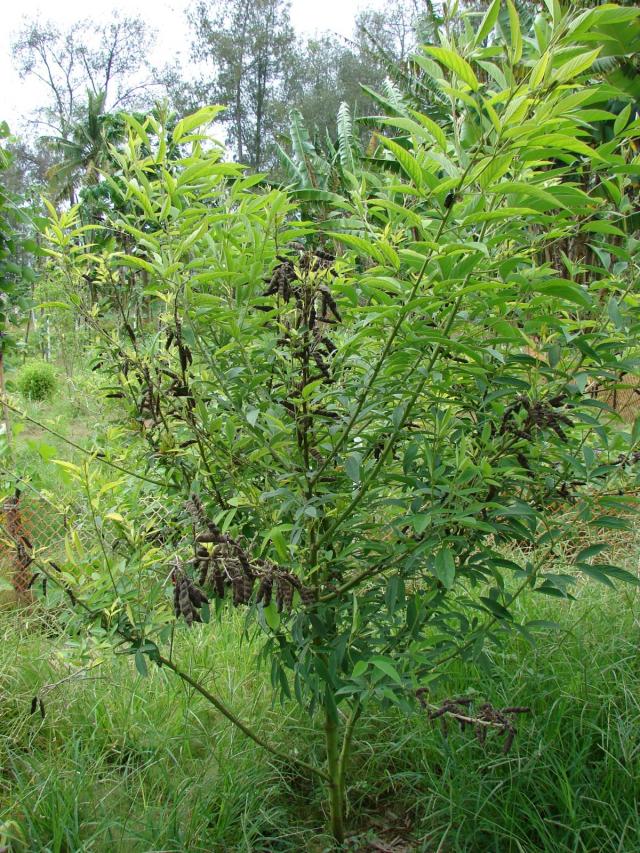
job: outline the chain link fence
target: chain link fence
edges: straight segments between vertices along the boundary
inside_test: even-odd
[[[93,519],[89,507],[84,504],[68,504],[64,509],[33,488],[22,490],[0,501],[0,578],[10,581],[18,598],[27,600],[33,577],[31,566],[33,560],[63,564],[70,560],[64,541],[71,536],[86,551],[105,548],[112,553],[126,554],[129,544],[116,524],[108,523],[100,524],[98,519]],[[183,518],[184,512],[177,504],[169,512],[165,501],[154,495],[140,497],[136,505],[136,526],[148,544],[166,552],[168,556],[192,540],[190,523]]]

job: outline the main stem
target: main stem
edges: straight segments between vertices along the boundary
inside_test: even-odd
[[[327,755],[327,763],[330,806],[330,823],[332,835],[337,843],[342,844],[345,836],[344,817],[344,800],[340,766],[340,755],[338,733],[338,723],[335,715],[327,708],[325,712],[325,732]]]
[[[349,758],[354,729],[362,709],[360,702],[356,701],[345,727],[339,759],[338,774],[338,780],[343,807],[346,812],[345,781],[347,763]]]

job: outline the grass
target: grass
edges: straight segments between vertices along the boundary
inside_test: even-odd
[[[81,372],[67,379],[59,368],[58,373],[59,384],[51,400],[39,402],[32,401],[15,392],[9,395],[12,404],[43,427],[12,413],[11,418],[14,433],[14,457],[12,467],[37,489],[61,497],[73,493],[72,482],[59,467],[51,463],[51,459],[61,459],[77,463],[83,461],[84,454],[72,447],[65,439],[84,447],[90,448],[96,435],[103,432],[115,407],[107,407],[96,392],[97,383],[94,375]],[[14,388],[18,372],[18,368],[7,372],[8,388]]]
[[[612,590],[591,582],[580,587],[575,602],[530,595],[519,603],[519,618],[558,621],[560,628],[545,630],[533,646],[517,635],[511,636],[484,669],[451,662],[432,701],[464,693],[500,707],[516,704],[531,706],[533,714],[522,719],[512,752],[504,757],[499,739],[490,737],[484,749],[471,734],[451,729],[448,738],[419,711],[409,717],[373,709],[357,731],[349,788],[351,850],[419,851],[425,853],[634,853],[640,849],[640,658],[637,647],[640,599],[627,588]],[[255,853],[320,853],[333,848],[325,830],[324,791],[256,747],[169,673],[154,668],[141,678],[129,657],[107,654],[102,665],[73,675],[82,640],[61,630],[52,612],[0,611],[0,843],[15,851],[171,853],[181,851],[251,851]],[[242,642],[239,616],[224,624],[179,632],[180,661],[219,692],[233,709],[281,749],[306,757],[321,749],[321,737],[295,707],[272,706],[267,676],[254,670],[254,649]],[[68,486],[60,469],[46,460],[51,455],[78,461],[65,443],[29,425],[16,440],[17,469],[38,487],[60,495]],[[89,443],[100,418],[90,391],[82,382],[49,404],[27,404],[27,413],[80,443]],[[640,544],[627,534],[616,545],[628,568],[637,571]],[[30,713],[33,696],[42,698],[46,714]]]
[[[419,712],[407,719],[394,712],[377,713],[362,724],[352,765],[350,797],[352,849],[367,850],[367,838],[395,840],[397,850],[517,853],[577,853],[636,850],[640,833],[638,760],[640,756],[640,662],[636,644],[639,614],[637,597],[588,584],[572,604],[533,598],[523,604],[530,618],[559,619],[562,629],[544,634],[534,647],[516,638],[494,656],[490,672],[456,664],[449,667],[440,697],[473,692],[497,705],[530,704],[534,714],[522,720],[512,753],[502,756],[500,740],[490,739],[483,749],[472,736],[452,730],[447,738]],[[31,616],[6,611],[0,616],[3,707],[0,722],[0,826],[4,820],[17,850],[68,851],[319,851],[331,848],[324,831],[323,792],[264,754],[168,674],[157,670],[142,679],[126,657],[109,657],[103,665],[46,690],[69,672],[64,656],[70,640]],[[196,629],[180,639],[182,661],[213,683],[241,716],[254,722],[275,744],[305,753],[317,738],[294,708],[271,707],[266,680],[253,672],[253,650],[239,642],[240,623]],[[29,713],[33,695],[43,696],[47,716]]]

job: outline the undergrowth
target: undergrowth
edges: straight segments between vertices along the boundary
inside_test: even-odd
[[[368,720],[354,757],[354,780],[349,793],[350,808],[360,817],[356,836],[348,841],[351,850],[391,849],[458,853],[489,850],[501,853],[632,851],[640,834],[637,765],[640,748],[640,663],[635,640],[640,616],[637,596],[588,584],[570,604],[532,598],[522,604],[529,618],[558,621],[559,628],[546,630],[533,647],[522,639],[511,639],[485,669],[451,664],[433,699],[470,694],[498,705],[530,705],[533,713],[520,721],[514,749],[504,757],[498,738],[481,747],[473,735],[450,728],[447,737],[419,711],[408,720],[390,710]],[[137,674],[129,657],[122,656],[68,678],[63,652],[68,641],[45,618],[13,611],[0,615],[3,705],[0,720],[0,821],[15,850],[70,851],[323,851],[331,848],[319,799],[308,806],[314,785],[260,751],[162,671],[154,669],[146,679]],[[240,641],[240,620],[211,630],[211,625],[192,631],[182,648],[191,668],[217,688],[240,715],[257,723],[263,733],[289,751],[307,754],[316,735],[306,729],[296,708],[271,707],[266,677],[257,681],[252,668],[253,649]],[[30,712],[34,695],[42,697],[46,716]]]

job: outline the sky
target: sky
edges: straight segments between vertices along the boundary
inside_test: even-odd
[[[140,14],[157,33],[157,42],[151,58],[152,64],[159,66],[180,57],[188,61],[189,37],[185,14],[190,0],[90,0],[22,0],[4,0],[2,12],[2,25],[0,33],[0,120],[6,120],[12,129],[19,130],[28,112],[43,101],[43,91],[37,81],[22,81],[13,69],[10,46],[13,38],[20,29],[24,19],[49,20],[63,28],[85,17],[105,21],[117,10],[129,15]],[[291,0],[291,20],[297,31],[308,35],[327,30],[343,35],[351,35],[355,15],[359,10],[379,7],[382,0]]]

